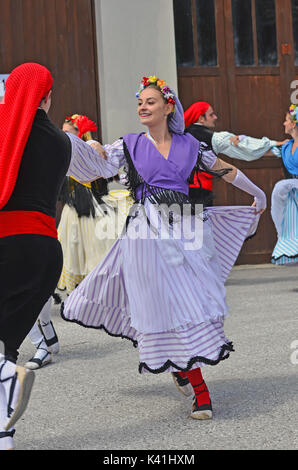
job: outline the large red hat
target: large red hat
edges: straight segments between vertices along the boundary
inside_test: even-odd
[[[191,124],[197,122],[200,116],[204,115],[210,106],[210,104],[206,102],[202,101],[198,101],[191,105],[184,113],[185,127],[187,127]]]
[[[6,82],[4,99],[0,105],[0,209],[7,203],[13,191],[16,181],[22,157],[32,126],[35,115],[41,101],[45,97],[52,87],[53,79],[48,69],[40,64],[34,63],[25,63],[15,68],[11,73]]]

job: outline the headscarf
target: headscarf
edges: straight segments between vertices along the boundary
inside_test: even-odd
[[[197,122],[200,116],[204,115],[210,106],[210,104],[206,102],[202,101],[199,101],[194,103],[184,112],[185,127],[187,127],[191,124]]]
[[[15,186],[22,157],[32,126],[35,115],[41,101],[52,88],[53,79],[48,69],[39,64],[33,63],[24,63],[13,70],[7,79],[5,93],[3,100],[0,107],[0,209],[4,207],[11,195]]]
[[[168,125],[169,131],[175,133],[179,134],[183,134],[184,132],[185,127],[184,122],[184,111],[181,103],[176,94],[172,89],[171,91],[175,97],[175,110],[172,114],[169,119]]]
[[[97,126],[95,122],[91,120],[86,116],[84,115],[75,114],[71,116],[67,116],[65,119],[65,123],[68,123],[74,126],[74,128],[78,130],[78,137],[84,140],[85,141],[91,140],[92,138],[91,131],[96,133],[97,129]]]

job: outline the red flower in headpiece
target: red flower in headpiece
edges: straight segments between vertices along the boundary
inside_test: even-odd
[[[75,124],[77,125],[79,132],[78,137],[81,138],[86,132],[91,131],[95,131],[97,130],[97,126],[95,122],[90,120],[87,116],[81,116],[75,120]]]
[[[143,77],[143,80],[140,82],[144,84],[144,86],[145,86],[149,85],[150,81],[149,83],[149,78],[147,77]]]

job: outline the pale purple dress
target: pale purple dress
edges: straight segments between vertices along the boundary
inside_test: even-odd
[[[157,373],[165,371],[187,371],[207,364],[215,365],[227,357],[233,349],[232,344],[224,335],[224,320],[228,313],[225,297],[225,281],[237,257],[245,239],[255,232],[259,218],[252,207],[241,206],[208,208],[205,212],[207,220],[203,222],[203,246],[196,249],[185,249],[187,241],[183,234],[182,239],[132,239],[128,234],[135,224],[145,227],[149,218],[155,225],[153,204],[146,198],[145,210],[131,220],[126,233],[118,239],[102,262],[82,281],[65,302],[63,318],[87,327],[103,329],[111,335],[129,339],[138,347],[140,356],[139,371]],[[135,167],[146,183],[188,195],[188,177],[197,160],[200,143],[189,134],[183,135],[173,134],[171,149],[167,161],[154,146],[143,134],[129,134],[123,138]],[[86,182],[102,176],[106,178],[115,175],[121,167],[127,165],[122,139],[104,147],[108,155],[107,160],[102,159],[95,150],[76,137],[69,135],[72,141],[73,155],[69,173],[82,182]],[[211,169],[217,157],[211,152],[204,152],[203,162]]]

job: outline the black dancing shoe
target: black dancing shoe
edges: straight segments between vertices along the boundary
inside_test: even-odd
[[[188,379],[189,378],[183,378],[176,372],[172,372],[172,377],[175,384],[180,393],[181,393],[185,396],[190,396],[192,395],[194,391]]]
[[[25,368],[32,370],[40,369],[42,367],[48,364],[52,361],[52,355],[50,351],[44,348],[42,348],[38,347],[36,352],[34,356],[25,364]]]
[[[203,420],[212,419],[212,406],[211,399],[209,404],[198,405],[197,401],[196,396],[193,397],[192,410],[189,416],[193,419]]]

